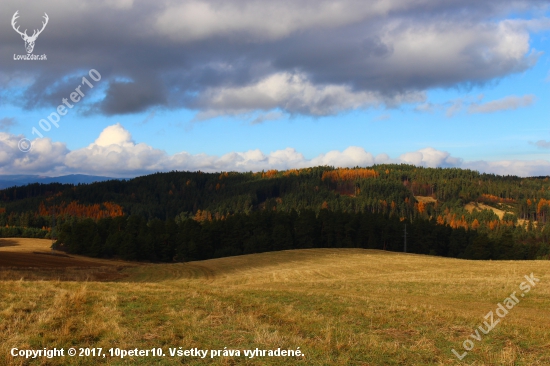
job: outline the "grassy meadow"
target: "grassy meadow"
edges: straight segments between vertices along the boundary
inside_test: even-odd
[[[106,261],[99,264],[102,272],[116,271],[116,276],[97,276],[98,267],[74,268],[0,268],[0,365],[295,365],[550,365],[550,269],[548,261],[475,261],[357,249],[313,249],[275,252],[178,264],[132,264]],[[74,357],[26,359],[9,355],[13,346],[22,349],[101,347],[105,353],[109,348],[132,349],[162,348],[167,357]],[[516,290],[519,301],[494,329],[477,341],[469,336],[485,321],[484,316]],[[225,357],[170,357],[169,348],[225,349],[241,350],[241,356]],[[305,355],[294,357],[245,357],[242,349],[298,349]],[[519,286],[531,272],[541,280],[523,297],[519,297]],[[464,352],[462,345],[466,339],[473,340],[474,347],[461,361],[450,351]],[[13,248],[32,244],[45,245],[47,241],[31,241],[18,245],[17,239],[11,239]],[[11,248],[1,245],[0,256]]]

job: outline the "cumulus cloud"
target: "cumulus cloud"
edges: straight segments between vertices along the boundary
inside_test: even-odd
[[[338,151],[331,151],[325,154],[322,154],[311,160],[311,165],[315,166],[326,165],[332,165],[340,167],[369,166],[374,164],[374,158],[372,154],[359,147],[349,147],[342,152]]]
[[[462,159],[457,158],[453,157],[447,152],[434,149],[434,148],[429,147],[416,151],[403,154],[399,157],[399,161],[419,166],[430,167],[457,167],[461,165]]]
[[[405,153],[395,159],[383,153],[375,156],[361,147],[351,146],[342,151],[334,150],[309,159],[291,147],[266,153],[257,149],[244,152],[233,152],[220,156],[182,152],[172,155],[143,143],[136,143],[129,132],[120,123],[105,128],[96,140],[85,148],[69,151],[63,143],[53,143],[49,138],[35,139],[30,153],[20,152],[17,144],[22,137],[0,131],[0,174],[41,174],[53,176],[76,173],[117,177],[131,177],[161,171],[195,171],[199,170],[207,172],[232,171],[258,171],[272,169],[282,170],[325,165],[340,167],[371,166],[375,164],[392,163],[404,163],[427,167],[458,167],[505,175],[518,175],[522,176],[547,175],[550,167],[550,162],[545,160],[531,161],[475,161],[467,162],[446,152],[429,147],[415,151]]]
[[[515,96],[508,96],[504,98],[480,104],[474,103],[469,106],[468,111],[470,113],[492,113],[501,111],[512,110],[532,105],[535,99],[535,95],[526,95],[521,97]]]
[[[268,77],[248,86],[240,87],[220,87],[207,89],[196,102],[194,106],[205,111],[198,115],[197,119],[205,119],[220,115],[232,115],[248,113],[257,109],[266,110],[274,109],[279,107],[292,114],[306,114],[316,116],[334,115],[342,111],[374,106],[378,106],[383,103],[388,104],[397,104],[423,101],[426,96],[422,93],[397,94],[390,97],[378,93],[367,91],[353,91],[350,86],[330,85],[313,85],[304,74],[279,73]]]
[[[100,135],[90,147],[92,147],[95,145],[102,147],[108,147],[112,145],[129,146],[135,146],[131,136],[130,132],[125,129],[119,122],[115,125],[109,126],[102,131]]]
[[[56,175],[56,173],[65,171],[64,166],[64,158],[69,151],[63,143],[53,142],[48,138],[34,140],[32,151],[25,153],[19,150],[18,144],[23,136],[18,136],[0,131],[0,174],[36,174],[36,172],[41,172]]]
[[[196,110],[200,119],[223,114],[235,114],[276,110],[284,113],[320,116],[337,114],[345,110],[383,105],[393,107],[406,103],[423,103],[425,90],[486,83],[525,70],[534,65],[540,55],[530,48],[530,33],[547,29],[548,19],[507,19],[507,14],[517,14],[540,5],[540,0],[490,1],[373,0],[367,6],[360,0],[275,0],[262,2],[254,0],[166,0],[155,2],[140,0],[97,1],[81,0],[78,7],[68,0],[50,0],[22,3],[16,0],[3,0],[4,15],[20,10],[20,24],[30,29],[40,22],[44,10],[50,17],[50,23],[36,43],[36,53],[47,53],[49,62],[36,64],[31,71],[24,62],[3,63],[0,72],[0,94],[3,103],[9,102],[29,110],[41,107],[56,107],[79,83],[84,71],[94,68],[104,76],[83,111],[107,115],[132,114],[162,108],[175,109],[184,108]],[[21,38],[14,32],[1,32],[0,54],[20,54],[24,50]]]
[[[530,161],[518,160],[505,160],[501,161],[478,161],[466,162],[461,166],[464,168],[502,175],[514,175],[526,177],[531,176],[548,176],[550,171],[550,162],[546,160],[534,160]]]
[[[84,168],[88,171],[93,172],[97,172],[101,171],[109,174],[140,174],[162,170],[165,170],[166,153],[161,150],[155,149],[143,143],[136,144],[132,139],[131,134],[119,124],[105,128],[95,142],[84,148],[69,152],[65,157],[64,162],[64,166],[70,170],[76,170]]]

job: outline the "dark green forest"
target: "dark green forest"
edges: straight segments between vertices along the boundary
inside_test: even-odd
[[[407,232],[407,252],[473,259],[548,259],[550,235],[550,182],[548,177],[523,178],[479,173],[471,170],[417,167],[409,165],[377,165],[369,168],[337,169],[330,167],[318,167],[295,170],[248,173],[225,172],[221,173],[181,172],[158,173],[129,180],[113,180],[86,185],[56,184],[33,184],[0,190],[0,235],[4,237],[20,236],[54,238],[56,247],[72,253],[101,257],[164,262],[193,260],[285,249],[337,247],[403,251],[405,225]]]

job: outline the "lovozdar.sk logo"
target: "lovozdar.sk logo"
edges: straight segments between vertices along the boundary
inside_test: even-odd
[[[48,23],[49,19],[48,15],[45,12],[43,17],[45,21],[42,22],[42,27],[40,30],[36,29],[34,30],[32,35],[30,37],[27,33],[27,29],[23,32],[19,31],[19,26],[16,26],[16,22],[19,17],[18,11],[16,11],[12,18],[11,24],[13,28],[21,37],[25,43],[25,48],[28,55],[25,56],[35,56],[31,55],[34,49],[35,42],[38,37],[43,31]],[[45,55],[32,57],[33,58],[25,57],[21,56],[16,58],[16,55],[14,55],[14,59],[45,59]]]

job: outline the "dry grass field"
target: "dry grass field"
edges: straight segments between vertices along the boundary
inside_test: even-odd
[[[11,278],[0,281],[0,365],[7,365],[295,365],[550,365],[550,281],[548,261],[472,261],[359,249],[313,249],[267,253],[179,264],[145,264],[124,267],[118,263],[122,277],[115,279],[61,281],[48,274],[40,278],[47,268],[9,268]],[[76,357],[26,359],[10,356],[10,350],[15,347],[22,349],[101,347],[107,354],[109,348],[132,349],[162,348],[167,357]],[[478,331],[481,341],[469,336],[485,321],[484,316],[515,291],[519,301],[487,335]],[[169,349],[178,348],[208,350],[225,348],[242,351],[239,357],[170,357]],[[306,355],[298,357],[245,357],[242,350],[298,349]],[[519,284],[532,272],[541,281],[521,298]],[[472,340],[473,348],[460,362],[451,350],[464,353],[462,345],[466,339]],[[34,278],[17,279],[17,272],[34,272]],[[66,280],[76,268],[67,267],[56,271],[66,271]]]

